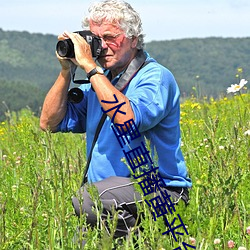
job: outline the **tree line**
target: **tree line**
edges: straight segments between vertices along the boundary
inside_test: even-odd
[[[180,88],[182,97],[185,98],[195,95],[196,97],[211,96],[215,98],[226,94],[226,88],[232,84],[237,83],[240,78],[250,79],[250,38],[230,38],[210,37],[201,39],[196,38],[160,41],[154,41],[145,44],[145,50],[160,63],[167,67],[174,75]],[[46,93],[55,80],[60,69],[60,66],[55,55],[55,47],[58,39],[54,35],[13,31],[5,31],[0,28],[0,116],[0,120],[4,119],[5,113],[8,109],[11,111],[17,111],[25,107],[29,107],[38,115]]]

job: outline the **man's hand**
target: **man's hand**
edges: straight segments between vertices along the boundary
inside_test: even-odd
[[[65,71],[69,71],[74,68],[76,68],[77,64],[77,61],[74,59],[70,60],[72,59],[64,57],[59,56],[57,52],[56,51],[56,55],[62,67],[62,70]],[[70,38],[67,35],[63,34],[58,36],[58,40],[64,40]]]
[[[74,45],[75,57],[76,58],[70,58],[70,61],[74,63],[75,65],[79,66],[86,71],[87,74],[90,70],[91,70],[96,67],[96,64],[92,56],[91,47],[81,35],[77,33],[73,33],[65,31],[63,34],[64,39],[70,38]]]

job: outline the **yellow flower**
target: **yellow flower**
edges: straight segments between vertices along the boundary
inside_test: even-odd
[[[201,105],[200,107],[199,103],[195,103],[191,104],[191,106],[192,109],[198,108],[196,109],[201,109]]]
[[[242,69],[241,67],[237,69],[238,73],[242,73],[243,71],[243,67]]]

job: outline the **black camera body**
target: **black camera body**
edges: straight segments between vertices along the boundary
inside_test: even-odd
[[[90,45],[92,54],[93,57],[97,58],[100,54],[102,50],[102,44],[101,39],[94,35],[91,31],[87,30],[83,30],[85,31],[79,31],[73,32],[80,34],[87,42]],[[59,56],[64,57],[71,58],[75,58],[74,45],[71,40],[72,39],[66,39],[64,40],[59,40],[56,46],[56,50]]]

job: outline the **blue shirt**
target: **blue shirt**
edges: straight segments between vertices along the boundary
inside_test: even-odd
[[[166,186],[185,187],[191,187],[191,181],[187,176],[187,170],[181,150],[180,126],[179,122],[180,116],[180,105],[179,100],[180,92],[176,82],[171,72],[147,55],[147,59],[151,62],[137,72],[129,84],[122,92],[129,100],[135,116],[135,123],[141,135],[140,137],[132,141],[127,145],[121,147],[111,127],[111,120],[108,116],[104,123],[93,151],[88,173],[88,182],[94,182],[99,181],[111,176],[117,176],[130,177],[130,171],[124,160],[125,156],[124,152],[128,152],[137,147],[141,147],[146,138],[149,140],[151,149],[151,159],[156,160],[160,175],[164,180]],[[87,138],[87,155],[89,155],[90,150],[97,126],[102,115],[101,106],[94,91],[91,88],[91,84],[84,84],[79,87],[83,90],[84,96],[83,100],[77,104],[68,102],[68,106],[66,115],[58,127],[58,131],[79,133],[86,132]],[[120,76],[119,74],[111,83],[115,85]],[[115,100],[105,100],[109,102]]]

